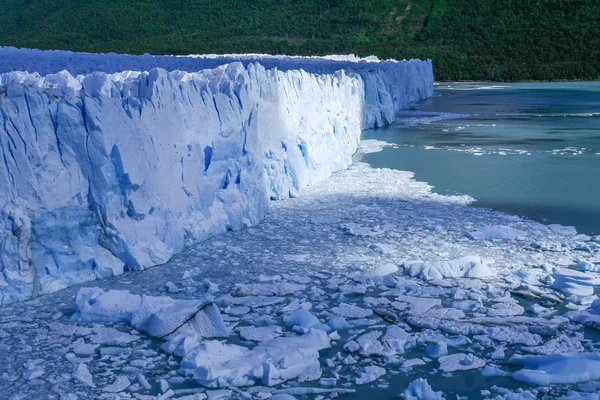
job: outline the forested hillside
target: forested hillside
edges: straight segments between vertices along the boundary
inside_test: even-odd
[[[337,53],[374,54],[382,58],[432,58],[437,80],[525,80],[600,79],[600,2],[595,0],[260,0],[3,0],[0,9],[0,45],[96,52],[114,52],[167,54],[253,52],[310,55]]]

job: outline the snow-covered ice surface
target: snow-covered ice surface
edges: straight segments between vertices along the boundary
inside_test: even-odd
[[[268,210],[269,200],[295,197],[300,190],[348,167],[357,148],[362,129],[390,124],[399,110],[433,94],[433,75],[431,61],[383,61],[346,56],[310,58],[256,55],[204,56],[195,57],[106,55],[7,48],[0,49],[0,305],[58,290],[76,284],[164,263],[184,247],[228,230],[237,230],[260,222]]]
[[[410,172],[374,169],[357,160],[349,169],[302,191],[302,196],[273,203],[270,214],[259,225],[224,234],[188,248],[165,264],[142,272],[133,272],[80,285],[0,309],[0,389],[6,399],[45,398],[153,399],[158,398],[327,399],[339,396],[350,399],[401,398],[426,400],[464,396],[473,399],[593,398],[599,390],[600,306],[596,299],[597,267],[600,261],[597,239],[493,211],[470,207],[471,198],[437,196],[426,183],[414,181]],[[160,339],[144,333],[169,324],[169,333],[190,320],[180,317],[210,307],[213,311],[203,324],[209,334],[191,330]],[[178,304],[174,319],[152,318],[154,314]],[[384,144],[367,142],[363,149],[374,152]],[[115,290],[114,296],[104,297],[107,290]]]

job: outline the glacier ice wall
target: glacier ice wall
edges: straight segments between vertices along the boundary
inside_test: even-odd
[[[183,57],[119,56],[61,52],[46,52],[0,48],[0,143],[0,304],[5,304],[94,279],[164,263],[186,245],[225,231],[258,223],[267,212],[269,201],[297,195],[301,189],[349,166],[362,129],[389,124],[400,109],[433,93],[433,77],[431,61],[375,61],[346,58],[310,58],[257,56]],[[25,70],[35,68],[38,72],[8,72],[16,65]],[[116,72],[127,69],[150,70],[146,72]]]

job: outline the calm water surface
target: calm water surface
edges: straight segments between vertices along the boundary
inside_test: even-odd
[[[379,139],[398,144],[397,148],[388,147],[383,152],[366,155],[364,159],[374,167],[414,171],[417,179],[430,182],[440,194],[466,194],[475,198],[477,206],[492,208],[543,222],[575,226],[581,233],[600,234],[600,82],[577,82],[579,83],[455,84],[436,85],[436,96],[418,104],[413,110],[401,114],[401,121],[381,129],[366,131],[362,138]]]

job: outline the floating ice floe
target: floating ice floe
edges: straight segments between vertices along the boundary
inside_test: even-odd
[[[377,366],[369,366],[363,367],[360,371],[360,375],[355,379],[356,385],[362,385],[373,382],[386,374],[386,370],[384,368]]]
[[[264,341],[252,349],[235,345],[221,343],[217,341],[205,341],[186,351],[181,362],[181,367],[192,372],[195,380],[203,386],[214,388],[233,386],[245,386],[261,383],[268,386],[275,385],[291,379],[297,378],[301,381],[308,381],[320,379],[321,371],[319,359],[319,350],[330,347],[330,340],[325,332],[311,328],[307,333],[301,336],[281,337]]]
[[[205,295],[201,300],[176,300],[169,297],[155,297],[143,295],[135,295],[125,291],[113,290],[106,292],[98,288],[83,288],[78,291],[75,301],[76,311],[71,320],[85,322],[122,322],[130,324],[137,330],[150,336],[163,339],[167,339],[179,335],[197,335],[205,338],[228,337],[230,333],[229,329],[224,323],[218,308],[214,305],[212,295]]]
[[[572,311],[565,314],[565,318],[566,317],[583,325],[600,331],[600,299],[598,299],[593,302],[589,308],[582,310],[576,311]]]
[[[484,367],[486,363],[486,361],[475,356],[471,354],[458,353],[440,357],[438,360],[440,364],[440,370],[445,372],[464,371],[462,370],[478,369]]]
[[[509,361],[510,363],[523,366],[523,369],[514,373],[512,378],[532,385],[545,386],[555,384],[569,384],[600,379],[600,355],[593,353],[575,353],[573,354],[558,354],[538,356],[513,356]]]
[[[557,268],[551,276],[552,280],[551,287],[572,295],[579,296],[590,296],[594,294],[594,286],[600,284],[600,279],[594,275],[566,268]]]
[[[434,392],[432,388],[428,383],[426,379],[420,378],[412,382],[411,382],[407,388],[402,394],[404,400],[444,400],[445,398],[442,392]]]
[[[454,260],[427,262],[417,261],[408,261],[404,263],[404,267],[408,269],[408,274],[412,277],[417,277],[424,280],[429,280],[449,278],[484,278],[496,275],[480,256],[466,256]]]

